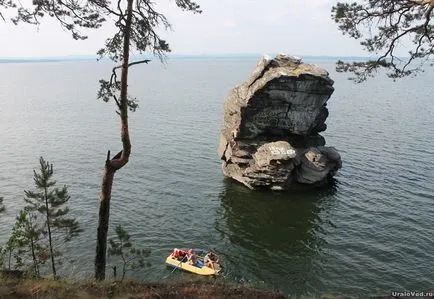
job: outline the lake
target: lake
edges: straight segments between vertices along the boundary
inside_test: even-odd
[[[252,191],[223,177],[217,153],[219,132],[223,123],[223,103],[230,89],[247,78],[256,65],[256,59],[170,59],[164,66],[157,61],[131,68],[130,93],[139,99],[139,109],[130,115],[132,154],[129,163],[115,175],[110,220],[111,228],[120,223],[131,233],[134,245],[151,248],[150,267],[128,273],[146,281],[192,279],[192,275],[167,268],[163,261],[174,247],[215,248],[224,265],[223,279],[278,289],[287,294],[326,293],[361,295],[388,293],[392,290],[425,290],[433,287],[434,275],[434,186],[434,133],[433,70],[429,69],[417,78],[408,78],[395,82],[381,75],[363,84],[354,84],[343,74],[335,73],[333,61],[306,59],[327,69],[335,83],[335,91],[328,103],[327,131],[323,134],[328,145],[336,148],[342,156],[343,167],[330,185],[316,190],[283,193]],[[98,80],[110,76],[110,62],[66,61],[66,62],[0,63],[0,143],[1,147],[0,196],[4,197],[8,212],[0,217],[0,244],[6,240],[18,210],[24,206],[23,190],[33,188],[33,169],[37,169],[40,155],[53,164],[58,185],[69,185],[71,214],[77,217],[84,229],[83,233],[64,247],[65,255],[71,259],[61,270],[61,275],[82,278],[92,278],[100,186],[107,149],[116,154],[121,148],[118,117],[113,103],[97,101]],[[109,267],[116,263],[109,257]],[[111,267],[106,276],[111,277]]]

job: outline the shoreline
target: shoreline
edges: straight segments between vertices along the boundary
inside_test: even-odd
[[[79,299],[83,298],[211,298],[238,298],[281,299],[288,298],[282,293],[259,288],[249,285],[240,285],[217,281],[213,283],[201,281],[164,283],[150,283],[127,279],[123,281],[106,281],[98,282],[93,280],[87,281],[79,281],[64,279],[55,280],[49,279],[22,279],[0,278],[0,298],[75,298]]]

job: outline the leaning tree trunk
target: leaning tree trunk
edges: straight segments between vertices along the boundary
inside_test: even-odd
[[[127,90],[128,76],[129,58],[130,38],[132,18],[133,0],[128,0],[127,5],[127,16],[124,29],[122,74],[121,75],[120,104],[121,132],[121,138],[123,146],[123,150],[110,159],[110,151],[108,152],[104,170],[100,198],[99,218],[97,234],[97,241],[95,263],[95,279],[104,281],[105,277],[107,238],[107,234],[108,230],[111,192],[113,183],[114,175],[116,171],[128,163],[131,150],[131,146],[128,128],[128,111]]]

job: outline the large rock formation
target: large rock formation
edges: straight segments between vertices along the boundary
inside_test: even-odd
[[[326,104],[334,90],[333,83],[325,70],[315,65],[301,63],[301,59],[280,54],[274,60],[264,56],[248,80],[231,91],[224,105],[224,128],[221,132],[218,154],[223,161],[222,168],[224,174],[242,183],[252,189],[263,187],[279,190],[286,190],[297,184],[322,184],[332,177],[341,166],[341,157],[333,147],[325,147],[325,140],[319,133],[326,129],[325,121],[328,115]]]

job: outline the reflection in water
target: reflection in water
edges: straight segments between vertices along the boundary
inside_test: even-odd
[[[327,214],[333,204],[337,185],[336,180],[330,185],[317,190],[285,193],[252,191],[231,181],[227,180],[220,196],[222,212],[216,222],[216,230],[220,232],[224,247],[219,250],[226,262],[226,274],[233,279],[242,281],[259,282],[265,281],[274,283],[272,286],[289,293],[314,292],[313,286],[320,287],[319,274],[321,270],[322,249],[324,244],[325,227],[329,224]],[[250,277],[246,277],[247,273],[251,273]]]

